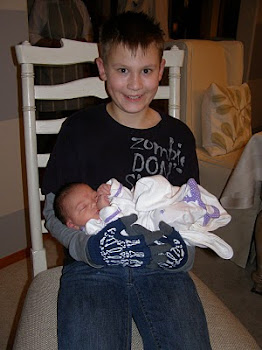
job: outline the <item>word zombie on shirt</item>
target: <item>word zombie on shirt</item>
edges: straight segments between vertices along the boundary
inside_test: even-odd
[[[136,137],[132,137],[132,144],[130,150],[134,152],[133,156],[132,173],[126,176],[126,180],[132,187],[135,183],[135,182],[143,176],[151,176],[159,174],[163,176],[168,179],[173,170],[181,174],[182,174],[185,163],[185,157],[181,151],[182,146],[181,142],[176,145],[172,137],[169,138],[169,143],[167,148],[161,146],[156,142],[151,141],[148,139]]]

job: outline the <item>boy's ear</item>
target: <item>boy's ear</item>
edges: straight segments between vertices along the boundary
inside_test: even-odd
[[[162,59],[160,64],[159,77],[159,82],[162,78],[166,62],[166,60],[164,59]]]
[[[107,80],[106,75],[104,64],[104,63],[101,57],[98,57],[96,60],[97,68],[98,66],[99,75],[101,79],[101,80],[105,81]]]

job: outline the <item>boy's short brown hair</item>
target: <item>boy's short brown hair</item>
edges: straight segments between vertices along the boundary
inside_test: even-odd
[[[154,19],[142,12],[135,12],[127,11],[129,12],[124,12],[108,20],[102,27],[100,33],[100,54],[102,59],[106,61],[110,49],[116,45],[122,44],[135,53],[139,46],[145,50],[153,43],[155,44],[159,52],[160,61],[162,58],[164,46],[163,32],[160,27],[159,23],[155,23]]]

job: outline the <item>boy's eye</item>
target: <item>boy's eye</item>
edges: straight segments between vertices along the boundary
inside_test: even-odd
[[[151,71],[152,70],[148,68],[144,68],[146,69],[143,69],[143,73],[145,74],[149,74]]]
[[[118,68],[119,72],[124,74],[127,73],[127,69],[125,68],[119,68],[119,70]]]

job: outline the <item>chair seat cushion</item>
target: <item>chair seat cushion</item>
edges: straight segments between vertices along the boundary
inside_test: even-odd
[[[198,146],[197,151],[197,156],[199,161],[203,161],[211,163],[221,167],[224,167],[228,169],[233,169],[236,165],[245,147],[241,147],[241,148],[226,154],[217,156],[210,156],[207,151],[203,148]]]
[[[197,155],[199,163],[200,181],[201,186],[207,189],[210,193],[214,194],[218,198],[220,198],[230,175],[237,163],[244,149],[244,147],[241,148],[227,154],[213,157],[209,155],[205,149],[201,148],[197,148]]]
[[[35,277],[31,284],[26,297],[15,340],[13,350],[57,350],[57,337],[56,333],[57,327],[56,315],[57,309],[57,296],[62,267],[57,267],[42,272]],[[193,279],[203,304],[207,319],[212,348],[214,350],[231,350],[233,349],[244,350],[248,349],[259,350],[258,346],[253,338],[239,321],[215,295],[203,282],[192,273],[190,273]],[[132,350],[143,350],[142,340],[136,327],[133,321],[132,344]]]

